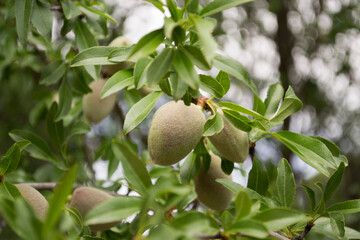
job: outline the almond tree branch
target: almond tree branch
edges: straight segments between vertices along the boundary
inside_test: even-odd
[[[301,234],[301,235],[297,237],[292,239],[293,240],[301,240],[305,239],[306,235],[310,232],[311,228],[315,225],[314,224],[313,222],[308,222],[304,230]]]

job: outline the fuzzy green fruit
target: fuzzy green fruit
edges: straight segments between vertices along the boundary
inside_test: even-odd
[[[89,211],[99,204],[104,202],[108,200],[113,197],[109,194],[101,190],[95,188],[89,187],[78,187],[73,193],[69,206],[70,207],[76,208],[80,213],[83,218],[84,218]],[[90,229],[93,231],[104,231],[109,229],[119,224],[119,222],[111,222],[109,223],[89,225]]]
[[[198,200],[208,207],[212,209],[217,211],[221,211],[227,208],[232,199],[232,192],[221,184],[215,181],[218,179],[225,179],[232,180],[232,177],[224,173],[221,168],[221,158],[210,152],[211,159],[211,163],[209,169],[205,172],[202,165],[199,172],[195,180],[195,190],[198,196]]]
[[[34,210],[34,212],[39,219],[43,221],[46,219],[46,215],[49,207],[49,205],[47,201],[41,193],[34,188],[30,186],[23,184],[15,184],[16,188],[18,189],[22,196]]]
[[[220,109],[220,113],[223,119],[224,124],[224,128],[218,133],[212,136],[209,136],[209,139],[213,145],[223,157],[230,161],[235,162],[243,162],[247,158],[249,149],[249,144],[248,135],[246,132],[242,131],[234,126],[223,114]]]
[[[83,98],[83,111],[86,119],[91,123],[97,123],[104,119],[107,115],[109,115],[113,108],[116,102],[116,94],[113,94],[103,99],[100,99],[100,93],[102,89],[106,82],[106,80],[102,79],[99,80],[91,82],[89,86],[92,90],[92,92],[88,94],[86,94]]]
[[[191,151],[198,143],[201,138],[203,129],[205,122],[205,116],[199,107],[193,104],[186,106],[183,101],[171,101],[160,107],[155,113],[150,126],[148,138],[148,148],[150,156],[154,162],[159,165],[166,166],[174,164],[178,162],[191,152]]]
[[[126,61],[116,64],[108,65],[104,65],[102,69],[103,74],[107,77],[110,77],[117,72],[121,70],[128,69],[133,63],[131,62]],[[108,46],[115,47],[127,47],[131,45],[131,43],[129,39],[123,36],[120,36],[111,41]]]

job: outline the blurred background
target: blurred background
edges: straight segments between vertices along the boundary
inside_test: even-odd
[[[268,86],[279,81],[286,90],[290,84],[304,105],[303,109],[284,122],[282,129],[308,135],[319,135],[336,143],[349,160],[349,166],[344,175],[344,180],[333,201],[360,198],[360,12],[360,0],[260,0],[227,10],[213,16],[218,22],[214,33],[219,45],[218,51],[241,62],[249,72],[250,77],[254,79],[260,91],[261,98],[265,99]],[[49,93],[37,86],[42,62],[26,53],[35,49],[14,52],[8,42],[15,41],[16,35],[3,36],[7,30],[3,26],[0,30],[0,46],[7,51],[0,54],[0,155],[3,155],[13,142],[8,135],[9,130],[20,128],[34,129],[34,111],[30,111],[42,97]],[[105,45],[118,35],[125,35],[134,43],[147,33],[162,26],[164,21],[162,13],[150,4],[139,0],[106,0],[108,11],[119,23],[118,27],[110,23],[109,36],[104,37],[100,44]],[[305,182],[325,181],[316,172],[275,140],[260,140],[256,147],[256,155],[265,162],[270,170],[284,157],[289,160],[293,168],[298,185]],[[233,78],[232,87],[223,100],[234,102],[252,108],[252,96],[250,91]],[[115,114],[94,127],[88,136],[89,146],[94,136],[112,136],[120,130]],[[54,45],[61,45],[60,29],[62,22],[55,12],[52,39]],[[97,177],[106,180],[107,176],[106,168],[108,163],[104,161],[97,161],[94,166]],[[360,229],[360,218],[353,214],[346,224],[356,229]],[[134,131],[134,137],[146,134],[149,122],[147,119],[140,127],[140,131]],[[237,181],[246,185],[246,177],[238,172]],[[248,172],[251,168],[251,162],[248,158],[242,168]],[[305,201],[304,192],[299,188],[299,205]],[[43,127],[37,126],[38,134],[42,135]],[[129,109],[125,106],[119,105],[125,113]],[[217,69],[209,73],[216,76]],[[167,99],[162,99],[156,106],[160,105]],[[120,100],[127,97],[120,93]],[[69,33],[66,38],[73,37]]]

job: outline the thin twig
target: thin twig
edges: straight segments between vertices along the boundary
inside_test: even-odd
[[[293,240],[301,240],[305,239],[306,236],[310,231],[314,225],[314,223],[312,222],[308,222],[304,230],[301,234],[301,235],[297,237],[292,239]]]

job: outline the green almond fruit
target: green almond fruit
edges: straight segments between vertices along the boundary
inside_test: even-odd
[[[40,220],[44,221],[46,218],[47,212],[49,208],[49,204],[45,198],[39,191],[32,187],[24,184],[15,184],[16,187],[19,191],[22,196],[28,203],[33,209],[35,214]]]
[[[203,129],[205,122],[205,117],[200,107],[193,104],[186,106],[182,100],[176,102],[174,101],[169,102],[160,107],[155,113],[150,126],[148,138],[148,148],[150,156],[154,163],[164,166],[172,165],[178,162],[191,152],[192,150],[198,143],[201,138]]]
[[[211,160],[209,169],[205,173],[203,166],[201,166],[200,170],[195,180],[195,190],[197,194],[199,201],[209,208],[217,211],[221,211],[227,208],[230,203],[232,199],[232,192],[221,184],[215,181],[218,179],[225,179],[232,180],[232,177],[224,173],[221,168],[221,158],[210,152]]]
[[[247,133],[237,128],[226,118],[221,110],[219,112],[223,119],[224,124],[224,128],[218,133],[208,137],[212,144],[218,151],[223,157],[230,161],[235,162],[243,162],[247,158],[249,150],[249,141]]]
[[[93,123],[97,123],[104,119],[104,118],[110,114],[115,105],[116,101],[116,94],[109,95],[105,98],[101,99],[100,96],[101,91],[105,84],[107,80],[102,79],[95,81],[91,82],[89,86],[92,90],[92,92],[83,96],[83,112],[85,117],[88,122]]]
[[[69,206],[70,207],[77,209],[83,218],[84,218],[89,211],[99,204],[100,204],[108,200],[113,197],[113,196],[109,194],[104,191],[91,187],[78,187],[73,193]],[[111,222],[109,223],[89,225],[90,229],[93,231],[104,231],[109,229],[119,224],[119,222]]]

